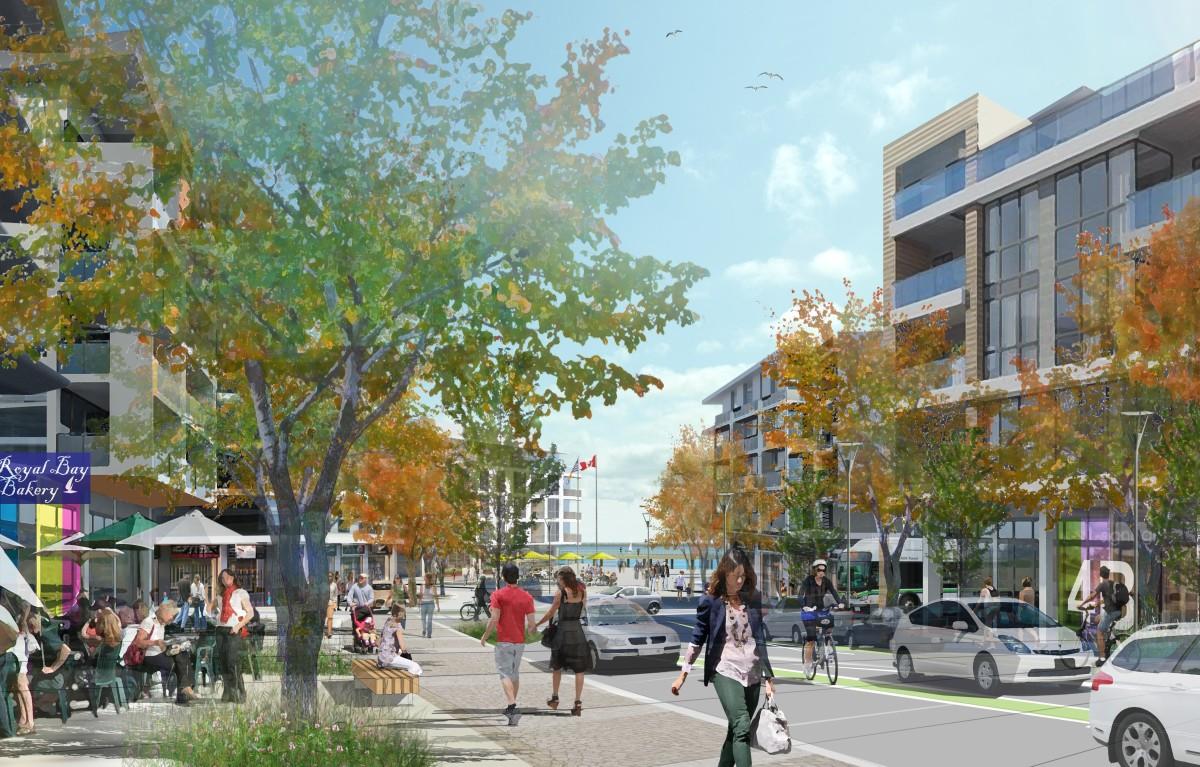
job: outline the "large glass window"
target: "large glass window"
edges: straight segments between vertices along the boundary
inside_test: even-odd
[[[985,210],[984,307],[986,332],[984,362],[984,379],[1014,374],[1014,363],[1018,357],[1037,361],[1038,325],[1038,236],[1039,202],[1036,188],[1031,188],[990,204]]]
[[[1134,147],[1130,145],[1093,159],[1059,175],[1056,180],[1055,225],[1056,296],[1055,301],[1056,349],[1056,365],[1073,361],[1082,337],[1074,312],[1078,304],[1079,293],[1075,278],[1078,271],[1078,241],[1081,233],[1088,232],[1106,242],[1119,242],[1130,227],[1128,198],[1133,190],[1134,176]]]

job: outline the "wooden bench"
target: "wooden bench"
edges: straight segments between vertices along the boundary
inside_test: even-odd
[[[369,706],[374,703],[374,696],[400,696],[396,703],[412,703],[412,696],[420,693],[419,677],[403,670],[379,667],[375,658],[359,658],[352,661],[352,675],[358,687],[371,693]]]

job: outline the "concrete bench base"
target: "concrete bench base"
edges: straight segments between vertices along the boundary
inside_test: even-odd
[[[411,705],[413,697],[420,692],[419,678],[407,672],[396,669],[380,668],[374,659],[360,659],[352,661],[352,675],[358,688],[355,692],[355,705],[371,706],[376,705]]]

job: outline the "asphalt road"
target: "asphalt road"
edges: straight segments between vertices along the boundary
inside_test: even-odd
[[[929,678],[904,686],[897,681],[888,652],[839,648],[841,679],[832,688],[820,672],[814,682],[803,680],[801,650],[790,643],[771,642],[771,660],[776,672],[779,703],[790,723],[793,740],[807,743],[830,756],[843,756],[853,764],[892,767],[1043,767],[1097,767],[1108,764],[1105,750],[1091,738],[1086,728],[1089,689],[1081,684],[1077,691],[1042,685],[1010,686],[1000,698],[979,697],[969,681]],[[676,672],[638,669],[602,670],[591,679],[627,694],[681,707],[700,718],[724,721],[714,691],[701,685],[699,673],[693,675],[677,699],[669,689]],[[670,609],[656,617],[659,622],[676,630],[685,642],[689,639],[694,612]]]

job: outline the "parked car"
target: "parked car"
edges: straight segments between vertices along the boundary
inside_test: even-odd
[[[649,660],[672,668],[677,665],[681,647],[681,643],[676,632],[654,620],[648,612],[635,603],[626,599],[607,596],[589,597],[586,612],[585,631],[594,666],[599,667],[602,663],[623,660]]]
[[[801,598],[794,596],[774,598],[767,603],[764,624],[768,640],[781,641],[789,641],[798,644],[806,637],[806,629],[802,620]],[[848,610],[832,610],[832,616],[834,620],[833,636],[836,643],[845,643],[849,635],[852,613]]]
[[[880,609],[874,609],[867,615],[854,614],[852,625],[848,631],[848,644],[849,648],[870,646],[886,649],[890,648],[890,643],[900,619],[904,614],[904,610],[899,607],[887,607]]]
[[[661,610],[663,599],[661,593],[649,588],[641,586],[607,586],[593,592],[596,597],[619,599],[623,599],[638,605],[652,615],[656,614]]]
[[[958,678],[973,679],[981,692],[995,695],[1005,683],[1053,682],[1077,687],[1090,676],[1094,656],[1084,648],[1076,634],[1033,606],[1010,598],[990,599],[943,599],[918,608],[899,619],[891,644],[899,680],[906,683],[921,674]]]
[[[374,599],[372,605],[373,612],[384,611],[392,590],[392,581],[380,580],[371,582],[371,587],[374,594]]]
[[[1107,746],[1109,760],[1127,767],[1163,767],[1175,763],[1200,765],[1200,623],[1152,625],[1135,633],[1122,645],[1112,659],[1093,674],[1089,710],[1089,728],[1094,739]]]

